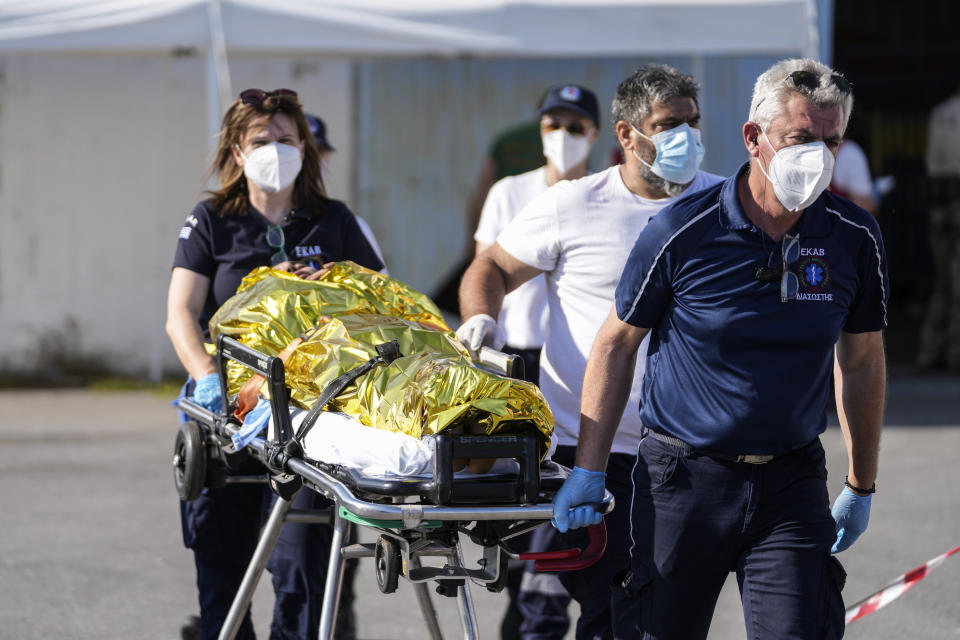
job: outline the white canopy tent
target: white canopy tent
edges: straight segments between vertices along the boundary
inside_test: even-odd
[[[354,55],[392,55],[603,56],[642,53],[725,53],[816,52],[815,5],[808,0],[413,0],[400,3],[389,0],[106,0],[95,2],[80,0],[8,0],[0,6],[0,50],[146,50],[179,46],[202,47],[209,42],[208,6],[219,4],[227,47],[239,51],[318,51]]]
[[[408,0],[402,4],[389,0],[102,0],[9,0],[0,7],[0,51],[145,51],[186,47],[207,49],[210,71],[217,75],[221,103],[232,98],[225,52],[316,52],[354,56],[430,55],[434,56],[575,57],[650,54],[801,54],[815,56],[819,46],[814,0]],[[216,114],[220,105],[211,105]]]
[[[414,78],[424,70],[412,61],[499,59],[508,66],[525,59],[593,59],[590,73],[580,80],[611,86],[615,58],[672,56],[688,60],[694,77],[703,78],[704,56],[817,56],[816,0],[405,0],[0,0],[0,125],[5,143],[0,152],[0,218],[19,232],[0,239],[0,331],[11,338],[0,347],[0,369],[42,359],[53,331],[79,353],[104,353],[124,371],[148,371],[153,378],[175,361],[162,328],[164,285],[174,238],[202,153],[200,137],[213,144],[224,106],[232,99],[228,54],[238,78],[267,84],[283,76],[315,105],[333,120],[338,155],[353,177],[340,174],[335,194],[345,194],[353,183],[354,206],[380,231],[395,232],[394,244],[410,256],[406,265],[387,257],[392,271],[417,286],[427,286],[458,249],[450,247],[462,221],[454,219],[485,139],[508,112],[502,104],[531,104],[533,99],[516,95],[544,79],[514,76],[511,85],[472,69],[471,81],[428,68],[451,85],[423,98],[391,75],[400,67],[418,67],[402,78]],[[105,232],[146,241],[140,248],[102,239]],[[124,323],[117,327],[101,321],[105,305]],[[295,68],[303,62],[320,72],[297,77]],[[51,153],[43,136],[59,136],[58,153]],[[459,127],[463,140],[435,134]],[[30,263],[38,256],[56,256],[53,265]],[[385,108],[394,109],[397,119],[385,123]],[[462,123],[445,113],[461,109]],[[333,107],[321,99],[338,93]],[[65,273],[60,263],[77,265]]]

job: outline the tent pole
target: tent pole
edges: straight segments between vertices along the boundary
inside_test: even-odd
[[[208,155],[212,162],[217,149],[221,115],[221,104],[216,79],[216,68],[212,52],[208,47],[205,63],[206,114],[207,144]],[[217,176],[211,175],[206,188],[215,188],[219,186]]]
[[[233,101],[233,93],[226,46],[222,12],[220,0],[208,0],[208,22],[210,30],[211,47],[215,66],[217,85],[221,104],[226,105]]]
[[[824,64],[831,64],[829,59],[823,60],[824,57],[829,58],[829,55],[823,55],[826,53],[821,46],[820,35],[821,22],[818,13],[818,4],[817,0],[808,0],[808,37],[806,57],[824,62]],[[822,8],[829,4],[832,10],[831,0],[821,3]]]
[[[216,151],[218,142],[217,138],[220,127],[221,115],[226,105],[231,103],[233,94],[226,47],[220,0],[208,0],[207,5],[210,36],[210,45],[207,49],[206,60],[206,90],[208,145],[209,154],[212,158]],[[215,176],[211,176],[208,188],[215,188],[219,186]]]
[[[220,0],[207,0],[207,21],[210,26],[210,45],[207,49],[206,64],[207,106],[207,148],[212,158],[217,149],[217,136],[220,131],[220,117],[227,105],[233,102],[233,91],[230,80],[230,66],[227,62],[227,41],[223,34],[223,14],[220,9]],[[217,187],[215,176],[211,176],[209,187]]]

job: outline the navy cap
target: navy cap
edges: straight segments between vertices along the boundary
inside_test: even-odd
[[[588,89],[579,85],[571,84],[553,86],[547,92],[537,113],[540,116],[553,109],[569,109],[592,120],[596,126],[600,127],[598,102],[594,93]]]
[[[305,116],[317,145],[321,150],[326,150],[335,151],[335,148],[331,145],[326,136],[326,127],[324,121],[318,117],[311,114],[304,113]]]

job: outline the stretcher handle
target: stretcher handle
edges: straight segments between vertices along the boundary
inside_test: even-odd
[[[270,402],[279,442],[285,442],[293,437],[288,405],[288,394],[285,384],[285,372],[283,362],[279,357],[269,356],[255,350],[221,333],[217,341],[217,356],[220,373],[221,388],[224,414],[229,415],[227,388],[227,360],[232,360],[266,377],[270,394]]]
[[[516,355],[503,352],[484,346],[477,352],[476,361],[482,366],[492,370],[497,374],[520,380],[524,379],[525,372],[523,359]]]
[[[521,553],[517,556],[519,560],[523,561],[534,560],[532,561],[567,559],[578,556],[581,552],[580,548],[576,547],[572,548],[554,551],[532,552]]]
[[[590,541],[587,548],[582,551],[578,549],[565,550],[576,552],[572,556],[564,558],[535,560],[534,566],[536,571],[545,571],[552,572],[580,570],[590,566],[599,561],[605,550],[607,539],[607,532],[605,523],[602,519],[599,524],[588,527]]]

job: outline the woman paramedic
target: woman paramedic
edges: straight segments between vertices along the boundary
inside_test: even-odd
[[[212,171],[219,177],[220,187],[192,210],[180,232],[169,288],[166,329],[179,358],[190,376],[183,393],[210,410],[221,410],[220,386],[215,362],[204,349],[204,340],[209,338],[208,323],[215,310],[234,294],[243,277],[256,267],[267,265],[308,279],[318,277],[324,263],[347,259],[376,271],[384,267],[365,238],[351,211],[342,203],[327,198],[321,180],[319,154],[295,91],[284,89],[269,91],[247,88],[225,113]],[[180,502],[184,544],[194,551],[200,607],[200,638],[216,638],[251,557],[269,501],[269,491],[262,484],[230,484],[218,489],[205,488],[201,496],[192,502]],[[286,523],[269,564],[276,598],[269,638],[317,638],[331,530],[328,525]],[[321,507],[323,499],[313,491],[300,491],[293,508]],[[255,638],[248,611],[236,638]]]

